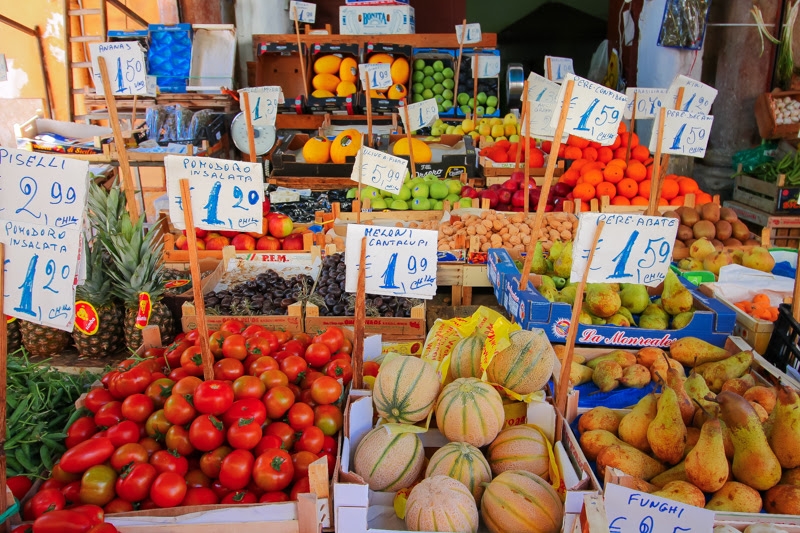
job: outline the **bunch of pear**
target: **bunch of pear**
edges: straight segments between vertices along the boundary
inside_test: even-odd
[[[685,338],[674,342],[669,351],[674,360],[692,369],[688,377],[684,377],[683,370],[669,365],[664,373],[656,373],[662,386],[660,394],[651,393],[644,397],[627,413],[598,406],[584,414],[579,421],[580,444],[588,459],[596,462],[599,475],[604,476],[607,468],[615,468],[629,476],[636,489],[683,503],[721,512],[770,513],[800,515],[800,397],[795,390],[782,386],[774,387],[757,384],[750,370],[754,355],[749,350],[735,354],[693,338]]]
[[[689,247],[689,257],[682,259],[678,262],[678,268],[687,271],[708,271],[713,273],[718,279],[720,270],[725,266],[732,264],[738,264],[746,267],[765,272],[771,272],[775,265],[775,259],[765,247],[755,246],[745,249],[716,249],[714,243],[703,237],[694,241]]]

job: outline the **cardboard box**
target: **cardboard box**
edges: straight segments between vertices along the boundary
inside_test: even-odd
[[[410,0],[346,0],[346,5],[364,6],[387,5],[408,5]]]
[[[111,141],[112,132],[111,128],[42,118],[35,116],[23,123],[13,125],[18,149],[43,152],[52,152],[62,154],[75,154],[86,155],[103,153],[103,144]],[[55,141],[47,141],[34,138],[39,135],[48,133],[72,139],[80,139],[80,144]]]
[[[337,55],[344,58],[349,57],[360,63],[360,49],[358,44],[337,44],[319,43],[311,45],[310,56],[308,63],[308,74],[309,92],[307,102],[308,110],[312,113],[333,113],[353,115],[360,111],[363,105],[363,100],[358,93],[361,89],[360,77],[356,79],[356,93],[344,97],[336,96],[325,98],[320,98],[313,96],[314,89],[312,82],[315,75],[313,68],[314,63],[319,57],[329,55]]]
[[[413,48],[414,61],[420,60],[424,61],[425,66],[433,66],[436,61],[441,61],[445,69],[450,68],[454,73],[456,70],[456,60],[457,55],[456,51],[452,49],[436,48]],[[453,107],[445,110],[442,106],[438,113],[440,118],[455,117],[456,96],[454,93],[453,100]],[[412,80],[408,87],[409,97],[409,103],[413,103],[417,97],[425,98],[421,93],[412,91],[414,84]],[[411,75],[413,76],[415,70],[412,61],[411,68]]]
[[[257,51],[255,82],[255,86],[277,85],[281,86],[284,98],[284,103],[279,105],[279,113],[293,113],[302,114],[305,107],[305,89],[304,80],[306,73],[301,71],[297,44],[263,42],[258,44]],[[303,45],[301,53],[307,58],[307,47]]]
[[[304,133],[293,133],[281,145],[277,147],[272,155],[273,176],[321,177],[337,177],[350,178],[355,160],[355,156],[347,157],[348,162],[341,164],[332,163],[316,164],[305,163],[297,160],[303,147],[311,135]]]
[[[436,141],[429,141],[424,138],[419,139],[428,144],[442,144],[452,147],[463,141],[464,145],[463,152],[456,154],[444,154],[439,162],[434,160],[429,163],[423,163],[415,162],[416,176],[424,176],[431,173],[442,179],[453,179],[460,180],[462,176],[471,177],[477,176],[477,156],[471,136],[443,135]],[[390,147],[400,139],[405,139],[406,135],[381,135],[378,140],[377,149],[390,153]],[[406,159],[410,159],[406,156],[397,156]]]
[[[426,306],[424,302],[412,308],[410,318],[376,317],[367,317],[365,323],[365,333],[370,334],[382,334],[384,339],[424,339],[426,335]],[[317,334],[332,326],[341,328],[348,327],[354,327],[355,318],[350,316],[320,316],[318,306],[308,303],[305,309],[304,331],[312,335]]]
[[[462,55],[460,72],[469,74],[468,82],[465,84],[459,83],[458,88],[459,93],[466,92],[472,98],[475,93],[473,83],[474,77],[474,73],[472,69],[473,57],[477,55],[486,56],[500,56],[500,51],[496,49],[487,49],[465,48]],[[478,92],[481,92],[481,85],[487,89],[485,92],[487,96],[495,96],[498,100],[493,113],[479,115],[477,119],[484,118],[502,117],[500,106],[503,96],[500,92],[500,73],[498,76],[491,78],[479,78],[478,81],[479,88]],[[455,116],[461,118],[467,117],[461,109],[457,102],[454,103]],[[457,98],[457,93],[453,98]]]
[[[405,5],[358,5],[347,5],[339,7],[340,35],[376,35],[411,34],[415,33],[415,16],[413,7]]]
[[[365,60],[367,63],[371,55],[378,54],[390,54],[395,60],[399,57],[405,58],[408,62],[409,66],[409,79],[404,85],[408,94],[412,84],[411,79],[413,68],[412,47],[409,45],[396,45],[377,43],[367,43],[365,51]],[[386,98],[378,98],[372,97],[371,101],[373,113],[380,113],[384,114],[397,113],[401,105],[402,100]],[[364,100],[364,105],[366,110],[367,101],[365,95]],[[366,87],[361,87],[362,91],[366,94]]]
[[[774,329],[774,323],[766,320],[757,319],[749,315],[737,307],[731,302],[721,296],[715,296],[714,291],[711,286],[705,285],[700,287],[700,291],[704,294],[715,298],[736,313],[736,323],[734,327],[734,335],[740,337],[751,347],[760,354],[766,353],[768,345]]]

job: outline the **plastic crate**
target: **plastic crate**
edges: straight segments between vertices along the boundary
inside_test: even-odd
[[[716,280],[714,275],[712,272],[703,270],[699,271],[688,271],[680,269],[675,264],[671,264],[671,269],[675,274],[686,279],[694,285],[698,286],[703,283],[712,283]]]
[[[764,355],[766,359],[780,370],[786,372],[788,365],[795,369],[800,369],[800,347],[797,342],[800,342],[800,323],[794,319],[792,314],[791,305],[782,303],[779,307],[779,315],[774,327],[770,341],[765,354]]]

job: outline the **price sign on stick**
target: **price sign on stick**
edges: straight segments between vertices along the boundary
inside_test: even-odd
[[[460,45],[465,44],[476,44],[482,41],[481,23],[471,23],[466,25],[466,34],[462,43],[462,35],[464,35],[464,25],[455,25],[457,41]]]
[[[170,220],[177,229],[186,229],[183,213],[179,180],[188,179],[191,187],[192,205],[195,227],[210,230],[223,230],[249,232],[260,231],[262,227],[264,192],[263,172],[261,164],[192,156],[165,156],[166,177],[170,211]]]
[[[700,113],[692,113],[684,111],[668,110],[665,115],[662,148],[662,153],[698,157],[704,157],[713,121],[713,116]],[[650,142],[651,151],[655,152],[657,141],[657,133],[654,129]]]
[[[400,113],[402,120],[407,131],[415,131],[431,125],[439,118],[438,111],[438,105],[435,99],[430,99],[420,102],[408,105],[408,123],[406,123],[405,113]]]
[[[149,95],[148,88],[145,57],[143,49],[137,41],[124,41],[111,43],[89,43],[92,59],[92,74],[96,90],[98,95],[105,95],[98,59],[102,54],[106,61],[112,89],[114,95]]]
[[[586,266],[589,250],[593,242],[594,232],[601,220],[605,223],[590,269],[588,283],[632,283],[656,286],[664,280],[672,258],[672,251],[680,221],[672,218],[625,214],[599,213],[581,213],[579,217],[579,222],[573,246],[573,259],[571,275],[571,281],[578,282]]]
[[[472,57],[471,67],[474,74],[476,67],[477,69],[477,77],[482,79],[485,78],[493,78],[499,75],[501,68],[500,56],[492,55],[478,55]]]
[[[574,74],[573,60],[569,58],[550,56],[545,56],[544,67],[545,77],[550,80],[560,82],[566,79],[567,74]]]
[[[86,207],[88,180],[88,162],[12,149],[0,148],[0,187],[3,193],[0,197],[0,240],[5,246],[4,310],[7,315],[71,332],[74,321],[74,287],[80,276],[81,234]]]
[[[311,24],[315,22],[316,9],[317,5],[313,3],[291,0],[289,10],[290,20]]]
[[[616,137],[619,123],[622,118],[627,101],[627,97],[623,94],[609,89],[604,86],[568,73],[565,80],[574,80],[574,88],[569,107],[565,128],[565,134],[572,134],[582,138],[596,141],[605,146],[611,145]],[[561,87],[556,106],[556,110],[551,119],[550,125],[554,128],[558,125],[558,121],[566,84]]]
[[[374,64],[359,64],[359,73],[362,83],[366,88],[366,76],[369,76],[369,84],[371,89],[380,90],[390,88],[393,82],[391,75],[391,65],[384,63],[376,63]]]
[[[248,92],[250,111],[253,126],[274,126],[278,111],[278,107],[284,100],[281,86],[264,86],[262,87],[253,87],[239,90],[239,93]],[[244,98],[240,98],[240,110],[245,113],[244,104]]]
[[[628,99],[623,119],[632,119],[632,114],[634,102],[634,93],[636,96],[636,119],[649,119],[656,118],[659,110],[667,99],[667,89],[657,88],[636,88],[630,87],[626,89],[626,95]]]
[[[718,93],[717,89],[683,75],[678,75],[670,85],[665,101],[670,109],[676,108],[678,89],[684,87],[684,95],[680,106],[680,110],[695,113],[700,113],[709,114],[712,105]]]
[[[713,531],[715,513],[696,506],[688,505],[672,500],[633,490],[609,482],[606,488],[604,497],[607,518],[609,522],[609,532],[614,533],[696,533]]]
[[[408,161],[381,151],[362,146],[360,150],[351,176],[352,180],[358,182],[360,177],[361,184],[371,186],[395,194],[399,193],[405,177],[408,166]]]
[[[552,140],[555,134],[556,128],[551,126],[550,123],[556,108],[556,104],[560,89],[560,85],[535,73],[530,73],[528,80],[528,93],[527,97],[531,104],[530,109],[530,130],[533,137]]]
[[[367,237],[366,268],[366,293],[372,294],[430,299],[436,295],[437,257],[437,248],[438,232],[429,230],[348,224],[345,252],[346,272],[346,291],[356,293],[361,250],[362,237]]]

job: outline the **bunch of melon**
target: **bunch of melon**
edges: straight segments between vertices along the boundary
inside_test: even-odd
[[[311,96],[319,98],[342,97],[353,95],[357,92],[358,66],[356,59],[349,57],[342,57],[338,55],[322,55],[314,61],[313,69],[315,74],[312,80],[313,91]]]
[[[388,89],[376,90],[371,90],[369,95],[373,98],[386,98],[394,100],[400,100],[407,97],[407,89],[410,72],[410,68],[407,58],[398,56],[396,58],[389,54],[381,53],[376,53],[368,58],[367,63],[372,64],[389,64],[393,84]]]

